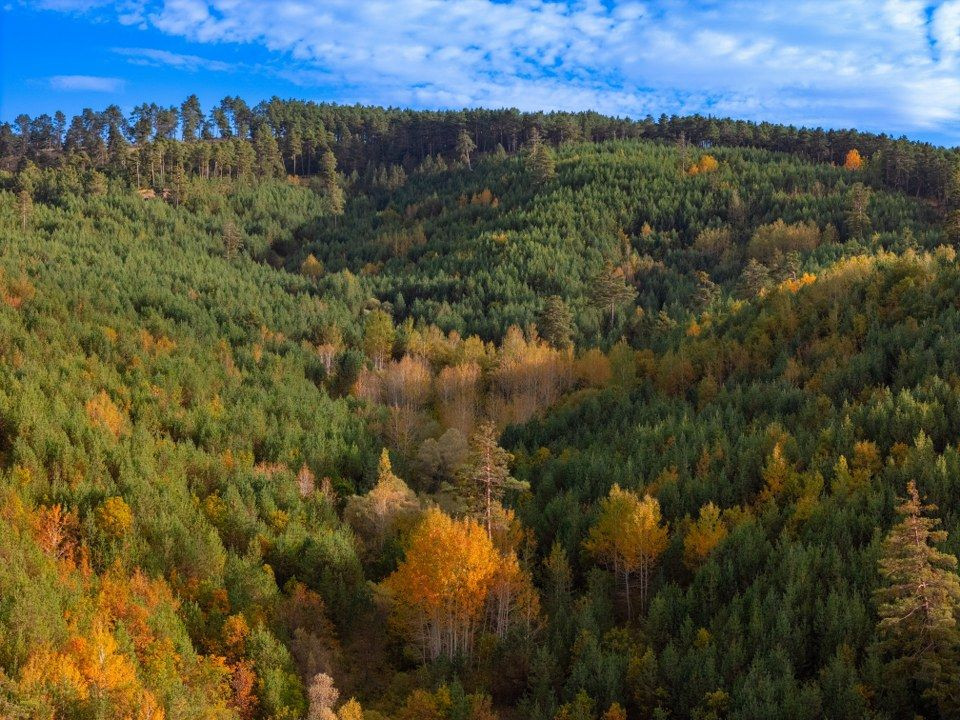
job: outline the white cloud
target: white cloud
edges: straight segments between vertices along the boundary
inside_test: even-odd
[[[326,87],[350,88],[349,100],[401,104],[517,106],[524,109],[594,109],[622,114],[699,111],[738,114],[800,124],[859,127],[894,132],[934,129],[960,136],[957,125],[960,120],[960,0],[799,0],[792,2],[737,0],[704,3],[691,0],[622,0],[608,4],[599,0],[512,0],[173,0],[121,0],[115,10],[123,22],[141,21],[167,34],[199,43],[254,43],[280,55],[275,64],[256,68],[307,85],[320,81]],[[140,50],[130,56],[186,69],[226,69],[196,56]],[[46,0],[66,4],[83,0]]]
[[[190,71],[206,70],[218,72],[224,72],[233,70],[237,67],[230,63],[209,59],[194,55],[177,53],[160,49],[146,48],[115,48],[114,52],[127,57],[135,64],[162,65]]]
[[[66,91],[79,91],[113,93],[123,89],[124,82],[121,78],[82,75],[60,75],[51,77],[49,81],[50,87],[55,90]]]

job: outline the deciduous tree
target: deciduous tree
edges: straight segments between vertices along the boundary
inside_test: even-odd
[[[625,591],[628,619],[632,618],[632,580],[635,574],[639,576],[640,605],[645,606],[649,590],[649,579],[656,562],[666,548],[668,539],[668,526],[662,522],[659,502],[648,495],[641,498],[635,493],[622,489],[615,484],[600,505],[599,515],[584,545],[586,549],[600,561],[612,568],[616,576],[622,580]]]

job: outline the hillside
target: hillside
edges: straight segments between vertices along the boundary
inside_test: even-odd
[[[40,118],[0,133],[0,507],[0,717],[53,718],[533,719],[954,717],[956,629],[960,404],[956,153],[888,138],[689,118],[634,123],[597,116],[476,111],[446,114],[281,103],[251,110],[228,98],[201,134],[145,106],[129,122],[110,111],[77,117],[63,139],[44,136]],[[924,529],[926,516],[938,517],[946,534],[910,557],[898,522]],[[918,598],[911,579],[921,571],[934,592],[925,599],[933,611],[912,622],[896,609]],[[902,505],[910,481],[936,509]]]

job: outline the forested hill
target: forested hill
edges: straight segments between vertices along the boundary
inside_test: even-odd
[[[591,114],[433,113],[275,101],[252,108],[230,97],[206,116],[193,96],[178,109],[143,105],[127,118],[116,108],[0,125],[0,668],[0,718],[309,718],[315,720],[957,717],[960,453],[959,177],[956,152],[879,136],[697,118],[628,121]]]

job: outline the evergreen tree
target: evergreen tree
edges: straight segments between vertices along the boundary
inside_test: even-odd
[[[870,229],[871,221],[868,212],[871,194],[870,189],[862,183],[858,182],[853,185],[847,193],[845,217],[848,231],[852,237],[860,239]]]
[[[256,160],[257,174],[262,177],[280,177],[283,173],[283,166],[279,149],[276,139],[266,123],[261,122],[255,130],[253,143]]]
[[[752,257],[748,262],[741,275],[740,285],[743,296],[747,298],[751,298],[755,297],[762,291],[768,287],[771,281],[770,274],[766,266],[761,263]]]
[[[344,212],[345,199],[338,172],[336,158],[331,149],[327,148],[324,152],[321,159],[321,180],[324,193],[329,203],[331,211],[334,215],[340,215]]]
[[[170,192],[171,199],[177,208],[182,203],[186,196],[187,180],[185,171],[182,163],[177,162],[174,167],[171,183]]]
[[[602,270],[591,279],[589,291],[591,299],[598,308],[604,311],[609,311],[610,325],[614,322],[616,311],[618,307],[633,301],[636,296],[636,290],[625,282],[622,272],[619,268],[616,268],[608,261]]]
[[[949,239],[955,242],[960,240],[960,160],[957,160],[950,172],[946,188],[946,201],[947,211],[945,221],[945,230]]]
[[[884,542],[879,567],[884,583],[876,592],[879,619],[878,632],[882,639],[882,646],[893,658],[893,670],[907,674],[937,700],[944,715],[954,717],[960,706],[956,705],[957,691],[954,687],[959,669],[957,653],[960,644],[960,631],[957,624],[957,610],[960,603],[960,578],[956,575],[957,558],[936,548],[947,540],[947,532],[937,529],[940,520],[930,516],[937,506],[923,503],[913,480],[907,485],[907,497],[897,509],[902,519],[891,530]]]
[[[460,483],[467,498],[482,521],[488,536],[492,537],[494,511],[507,489],[519,489],[526,487],[511,477],[509,467],[514,456],[498,445],[496,427],[492,422],[487,421],[480,424],[470,440],[470,450],[466,461],[460,472]]]
[[[458,134],[455,151],[460,162],[467,165],[468,169],[472,169],[471,160],[471,153],[476,149],[476,145],[470,135],[465,129],[461,129]]]
[[[25,232],[27,230],[33,210],[33,199],[31,193],[25,189],[21,189],[18,193],[18,213],[20,217],[21,225],[21,230]]]
[[[20,218],[21,226],[21,230],[25,232],[28,226],[33,210],[33,197],[37,180],[39,173],[35,165],[28,160],[17,176],[17,207]]]
[[[204,116],[198,98],[195,94],[191,94],[183,103],[180,108],[181,130],[183,140],[189,142],[196,141],[204,123]]]
[[[555,174],[555,163],[552,151],[542,142],[538,129],[532,128],[526,160],[527,169],[538,184],[542,184],[553,178]]]
[[[571,339],[573,331],[573,320],[569,308],[560,296],[554,295],[547,298],[545,305],[539,316],[539,333],[545,340],[558,349],[566,349],[572,345]]]
[[[695,302],[700,309],[705,309],[711,306],[715,301],[719,295],[719,288],[707,272],[700,270],[695,273],[696,281]]]
[[[222,240],[226,257],[232,259],[238,256],[243,246],[243,241],[240,231],[232,220],[228,220],[224,222],[222,232]]]
[[[799,253],[795,251],[791,251],[785,255],[777,270],[777,277],[779,281],[790,280],[797,280],[800,274],[802,266],[801,258]]]

